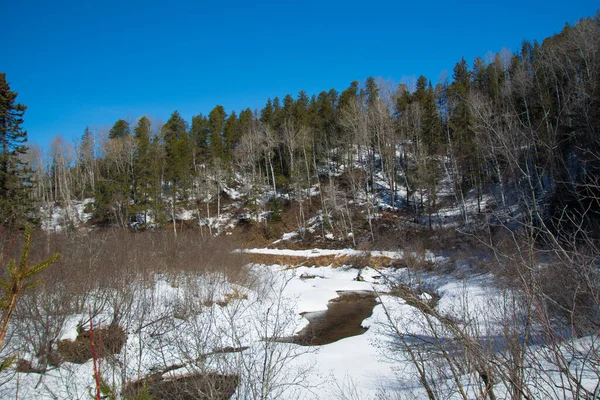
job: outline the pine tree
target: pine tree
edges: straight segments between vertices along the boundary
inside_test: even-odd
[[[261,111],[260,118],[260,122],[265,125],[269,126],[273,127],[272,126],[274,122],[274,109],[272,100],[269,98],[265,106]]]
[[[23,292],[29,290],[39,282],[37,278],[43,270],[60,259],[60,254],[56,253],[39,263],[32,265],[29,260],[31,244],[31,227],[27,227],[23,235],[24,242],[22,247],[20,260],[11,259],[6,264],[6,270],[0,279],[0,348],[5,348],[5,341],[11,319],[13,312],[17,306],[19,298]],[[5,371],[12,363],[17,358],[14,355],[0,361],[0,372]],[[0,261],[0,267],[4,270],[4,256]]]
[[[481,57],[477,57],[474,61],[473,68],[473,84],[474,88],[482,92],[487,91],[489,86],[489,78],[488,74],[487,67],[485,63]]]
[[[185,194],[187,190],[190,176],[191,154],[186,123],[179,113],[175,111],[167,122],[162,128],[162,131],[165,143],[166,162],[165,169],[165,179],[169,182],[170,188],[171,208],[171,219],[175,236],[177,235],[175,209],[181,193],[185,199]]]
[[[236,112],[232,111],[226,121],[224,125],[223,135],[224,143],[224,153],[223,162],[230,163],[235,149],[238,141],[239,133],[239,123]]]
[[[239,120],[239,134],[238,141],[242,135],[248,133],[248,134],[252,132],[254,127],[255,122],[253,113],[251,109],[247,108],[240,113]]]
[[[496,54],[494,58],[494,62],[489,64],[487,67],[488,85],[488,94],[491,99],[497,103],[499,101],[500,87],[504,82],[504,77],[505,79],[502,61],[499,54]]]
[[[223,159],[224,155],[223,137],[223,133],[226,117],[226,113],[224,107],[218,104],[209,114],[209,144],[210,154],[213,160],[218,159]]]
[[[273,114],[272,128],[276,131],[280,130],[283,123],[284,117],[283,109],[281,105],[280,99],[277,97],[275,97],[272,102]]]
[[[190,151],[186,123],[179,113],[175,110],[170,118],[162,128],[163,135],[165,143],[166,157],[166,161],[165,178],[173,184],[174,186],[183,182],[188,175],[190,163]]]
[[[291,120],[294,116],[295,112],[295,102],[293,98],[290,94],[288,94],[284,97],[283,101],[283,105],[282,110],[283,121],[287,120]]]
[[[12,217],[13,221],[20,225],[25,222],[27,214],[32,210],[32,205],[28,195],[31,189],[31,172],[23,157],[29,149],[25,144],[27,140],[27,132],[22,128],[23,118],[26,109],[25,105],[15,102],[18,94],[10,89],[5,73],[0,73],[0,222],[6,222]]]
[[[144,117],[140,118],[134,132],[136,143],[136,147],[134,163],[134,177],[133,181],[134,191],[134,212],[144,212],[144,223],[147,223],[147,210],[149,206],[151,195],[150,189],[152,184],[152,164],[150,154],[150,146],[151,124],[148,118]]]
[[[192,117],[192,124],[190,134],[193,147],[193,158],[194,166],[196,167],[207,162],[209,153],[209,145],[208,141],[209,137],[209,127],[208,118],[201,114]]]
[[[295,103],[294,108],[294,118],[298,126],[307,126],[309,122],[308,109],[310,99],[307,94],[304,90],[303,90],[298,93],[298,98]]]
[[[452,131],[452,135],[457,147],[459,163],[459,167],[461,170],[461,189],[466,190],[476,183],[476,174],[477,150],[475,147],[475,135],[473,129],[473,117],[468,104],[468,100],[471,88],[471,76],[466,61],[463,57],[462,60],[456,64],[453,75],[454,81],[450,86],[449,91],[454,107],[449,120],[449,124]]]
[[[365,82],[365,90],[364,94],[366,95],[367,102],[371,107],[379,97],[379,88],[375,80],[376,79],[372,77],[368,77]]]
[[[129,123],[123,119],[119,119],[113,126],[110,131],[109,134],[109,138],[111,139],[124,137],[130,134],[130,130]]]

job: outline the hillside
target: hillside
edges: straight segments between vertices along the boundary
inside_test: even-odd
[[[341,94],[334,90],[269,99],[263,109],[227,112],[221,104],[187,122],[176,110],[164,124],[145,116],[132,120],[119,119],[106,133],[86,128],[80,141],[72,145],[57,136],[47,154],[28,151],[20,125],[25,111],[1,74],[3,107],[4,150],[0,155],[0,255],[1,277],[0,394],[1,398],[246,399],[597,399],[600,390],[600,17],[587,18],[540,43],[524,41],[521,51],[476,58],[471,67],[463,57],[454,67],[452,77],[434,84],[425,76],[396,85],[373,78],[351,83]],[[37,264],[58,251],[62,259],[38,269]]]

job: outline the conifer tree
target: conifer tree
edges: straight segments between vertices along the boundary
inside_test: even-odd
[[[113,126],[110,131],[109,133],[109,137],[110,139],[121,138],[126,136],[130,134],[130,130],[129,123],[123,119],[119,119]]]
[[[260,118],[260,122],[265,125],[272,126],[274,122],[274,112],[273,103],[271,99],[269,98],[265,106],[261,111]]]
[[[487,91],[489,83],[489,78],[487,68],[484,61],[481,57],[477,57],[474,61],[473,68],[473,84],[474,88],[483,92]]]
[[[249,107],[240,113],[239,120],[239,134],[240,136],[247,133],[249,134],[252,133],[255,121],[253,113]],[[239,141],[239,136],[238,139]]]
[[[284,117],[283,108],[282,108],[280,99],[277,97],[275,97],[272,104],[273,108],[273,123],[272,127],[275,131],[279,131],[281,128],[283,123]]]
[[[192,117],[192,124],[190,134],[190,138],[193,145],[193,152],[192,154],[194,167],[197,168],[197,165],[204,164],[208,161],[209,149],[209,127],[208,118],[201,114]]]
[[[499,54],[495,54],[494,61],[487,66],[488,86],[488,95],[495,103],[499,102],[500,88],[504,82],[504,72],[501,58]]]
[[[218,104],[209,114],[209,143],[210,155],[213,160],[219,159],[223,159],[224,155],[223,137],[223,133],[226,117],[226,113],[224,107]]]
[[[298,126],[307,126],[309,122],[308,108],[310,100],[306,92],[303,90],[299,92],[298,97],[295,103],[294,108],[294,118]]]
[[[185,193],[188,187],[187,183],[190,177],[190,162],[191,156],[186,123],[178,111],[174,111],[170,118],[162,128],[162,132],[165,143],[165,179],[169,182],[171,202],[171,219],[175,236],[177,235],[175,210],[178,199],[180,193]]]
[[[372,77],[368,77],[365,82],[365,91],[364,93],[366,97],[367,102],[370,106],[374,104],[374,103],[379,97],[379,88],[375,80],[376,79]]]
[[[151,124],[148,118],[144,116],[140,118],[137,125],[134,130],[134,134],[136,142],[136,147],[134,165],[134,200],[134,211],[137,212],[143,211],[144,215],[144,223],[147,223],[147,210],[149,205],[151,192],[150,188],[152,184],[152,164],[150,154],[150,146]]]
[[[181,184],[188,175],[190,163],[190,152],[186,124],[184,120],[176,110],[162,128],[163,137],[165,142],[166,160],[165,178],[174,186]]]
[[[449,120],[449,124],[452,131],[453,138],[457,146],[459,162],[459,166],[461,170],[461,190],[467,190],[475,183],[476,177],[476,159],[477,153],[475,147],[475,135],[473,129],[473,117],[468,104],[468,99],[471,88],[471,84],[470,73],[466,61],[463,57],[462,60],[455,65],[453,74],[454,82],[450,85],[449,92],[454,106]]]
[[[350,106],[357,100],[358,93],[359,83],[358,81],[354,81],[350,83],[350,87],[343,91],[339,99],[339,106],[338,110],[341,110]]]
[[[284,97],[283,101],[282,114],[283,123],[287,120],[291,120],[294,116],[295,112],[295,102],[293,98],[290,94],[288,94]]]
[[[27,132],[22,128],[23,118],[26,108],[23,104],[16,103],[17,93],[11,90],[5,73],[0,73],[0,222],[5,222],[12,217],[14,221],[20,224],[24,223],[28,212],[32,210],[32,206],[28,196],[31,189],[31,172],[23,157],[29,149],[25,144],[27,140]]]
[[[6,271],[0,279],[0,348],[4,348],[5,341],[12,315],[17,306],[18,300],[22,293],[32,288],[38,281],[36,279],[42,271],[52,264],[56,263],[60,258],[60,254],[56,253],[43,261],[33,265],[32,266],[29,259],[31,244],[31,226],[25,230],[23,237],[23,244],[21,252],[21,256],[19,260],[11,259],[4,266],[5,257],[0,258],[0,267],[6,267]],[[11,356],[6,359],[0,361],[0,372],[5,371],[12,363],[17,356]]]
[[[236,112],[232,111],[226,121],[224,125],[223,133],[224,145],[224,154],[223,161],[230,164],[239,136],[239,123]]]

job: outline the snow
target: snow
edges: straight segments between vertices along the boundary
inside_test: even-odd
[[[296,231],[293,232],[285,233],[282,235],[282,239],[285,240],[289,240],[299,235],[300,234]]]
[[[233,188],[226,187],[223,189],[230,199],[235,200],[237,200],[241,198],[242,196],[242,194],[237,190]]]
[[[399,391],[407,398],[424,398],[410,362],[390,350],[392,345],[389,327],[391,321],[409,335],[427,335],[428,321],[419,310],[392,294],[384,282],[397,280],[411,283],[411,275],[404,270],[386,269],[379,271],[366,267],[359,270],[350,266],[326,267],[302,266],[290,269],[277,265],[249,265],[252,276],[259,280],[252,289],[229,283],[218,273],[195,276],[154,276],[150,286],[140,287],[135,301],[140,307],[149,302],[151,327],[144,328],[148,322],[135,312],[126,326],[128,338],[119,360],[128,372],[139,370],[142,376],[169,365],[177,364],[218,348],[248,346],[244,352],[206,358],[204,368],[214,368],[223,371],[238,371],[240,360],[244,360],[245,371],[252,379],[244,380],[237,393],[242,395],[251,389],[267,352],[274,352],[284,364],[274,379],[275,385],[271,397],[284,400],[340,398],[373,399],[381,395],[383,390],[390,392]],[[329,302],[337,297],[340,291],[374,292],[380,296],[371,316],[362,321],[362,326],[370,328],[363,334],[345,338],[330,344],[310,347],[264,340],[273,337],[288,337],[301,331],[309,322],[301,314],[326,310]],[[443,314],[459,315],[466,310],[484,326],[491,303],[502,300],[502,294],[494,287],[492,274],[465,274],[466,278],[423,273],[417,280],[419,285],[431,287],[441,297],[436,309]],[[0,389],[2,398],[15,398],[17,390],[21,399],[54,398],[87,398],[92,384],[92,361],[80,365],[65,363],[43,375],[20,373]],[[304,257],[362,255],[367,252],[351,249],[318,249],[300,250],[278,249],[247,249],[243,252]],[[77,335],[78,325],[87,319],[87,314],[68,317],[59,338],[73,340]],[[101,326],[109,323],[111,314],[108,309],[94,317],[94,325]],[[401,258],[404,252],[398,251],[372,251],[369,255]],[[102,368],[107,376],[120,376],[121,370],[103,361]],[[431,294],[423,292],[418,295],[422,301],[432,300]],[[425,257],[438,261],[443,259],[428,251]],[[230,299],[232,293],[238,293],[237,298]],[[583,338],[580,346],[587,344]]]
[[[188,210],[179,210],[179,211],[175,213],[176,219],[182,221],[186,221],[195,219],[196,217],[197,212],[196,211]]]
[[[364,256],[369,255],[372,257],[387,257],[393,259],[398,259],[403,257],[403,251],[364,251],[347,248],[348,249],[322,249],[318,248],[307,250],[272,249],[268,248],[254,248],[252,249],[239,250],[246,253],[255,254],[260,254],[284,256],[301,257],[307,258],[325,256]]]
[[[296,257],[309,258],[325,256],[333,256],[337,257],[344,256],[358,256],[385,257],[393,260],[398,259],[403,259],[406,255],[404,251],[400,250],[393,251],[387,250],[379,250],[365,251],[348,248],[344,249],[324,249],[316,248],[307,250],[274,249],[268,248],[254,248],[250,249],[237,250],[246,253]],[[449,258],[426,250],[423,256],[424,260],[434,263],[443,264],[447,262]],[[411,256],[420,257],[418,254],[413,252]]]
[[[94,200],[92,198],[88,198],[81,201],[72,201],[66,206],[53,203],[47,203],[40,208],[41,226],[43,230],[55,232],[59,232],[69,227],[75,228],[88,221],[93,217],[93,213],[87,213],[83,211],[93,204]]]
[[[291,279],[285,291],[285,295],[298,299],[297,307],[298,313],[326,310],[328,301],[338,297],[337,291],[374,291],[373,285],[382,286],[377,289],[382,292],[388,290],[384,286],[379,284],[376,280],[371,278],[371,276],[380,274],[371,268],[365,268],[361,273],[365,277],[365,281],[356,281],[357,271],[356,269],[345,267],[336,268],[326,267],[306,267],[302,266],[294,269],[295,279]],[[296,279],[302,276],[316,276],[312,279]]]

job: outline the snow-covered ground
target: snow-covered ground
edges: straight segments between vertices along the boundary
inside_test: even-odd
[[[333,267],[301,267],[289,270],[277,265],[252,265],[253,272],[260,280],[260,284],[253,290],[229,284],[221,280],[203,276],[192,281],[170,282],[162,276],[155,277],[153,285],[138,292],[131,318],[124,326],[128,334],[126,345],[117,357],[118,363],[103,361],[102,365],[106,380],[111,376],[118,387],[116,376],[127,375],[130,379],[145,375],[158,368],[180,363],[215,348],[249,346],[248,350],[213,362],[216,369],[230,368],[234,371],[242,358],[262,359],[265,352],[275,352],[285,364],[274,380],[278,382],[275,398],[288,399],[310,398],[315,399],[329,398],[350,389],[360,394],[360,399],[374,396],[385,382],[392,382],[395,378],[395,366],[387,360],[381,347],[385,337],[383,326],[386,317],[381,305],[375,306],[372,316],[363,321],[363,326],[371,328],[364,334],[347,338],[322,346],[303,346],[287,343],[276,343],[280,350],[265,346],[264,338],[291,336],[304,328],[308,322],[301,314],[327,309],[328,302],[338,296],[338,291],[361,291],[386,293],[388,288],[380,278],[382,272],[365,267],[361,272],[362,280],[356,280],[358,270],[349,266]],[[93,364],[91,360],[81,365],[66,362],[57,368],[52,368],[45,374],[19,373],[0,389],[3,398],[44,398],[86,398],[93,385]],[[59,338],[74,340],[77,336],[78,325],[87,320],[88,314],[69,316]],[[94,318],[94,326],[105,326],[110,321],[111,309],[106,309]],[[394,304],[398,313],[403,311],[400,299],[384,295],[380,299],[390,299],[390,307]],[[323,254],[358,254],[348,250],[332,251],[318,250]],[[239,293],[238,297],[224,305],[219,305],[232,292]],[[287,250],[282,253],[312,256],[315,252],[294,252]],[[19,357],[33,360],[36,356],[21,353]],[[249,390],[247,384],[237,390]],[[150,309],[143,308],[144,304],[152,304]],[[196,304],[185,304],[195,298]],[[149,314],[144,317],[139,314],[143,311]],[[197,315],[183,315],[198,311]],[[202,338],[193,337],[201,332]],[[196,368],[188,365],[187,371]],[[300,373],[303,379],[296,380]]]
[[[104,379],[118,391],[123,381],[131,381],[155,372],[173,367],[167,376],[202,371],[234,372],[242,375],[235,398],[257,398],[256,390],[266,391],[264,399],[353,399],[426,398],[413,365],[398,346],[398,329],[413,338],[428,337],[432,331],[431,322],[424,313],[390,291],[389,282],[400,282],[429,290],[418,295],[421,300],[430,301],[433,293],[439,297],[436,308],[440,313],[454,315],[474,324],[485,324],[485,334],[491,337],[501,331],[490,318],[490,311],[507,299],[495,286],[491,274],[463,274],[464,278],[443,274],[423,273],[416,277],[402,269],[389,268],[377,270],[367,267],[360,270],[347,265],[320,267],[303,266],[291,269],[276,265],[249,265],[255,283],[248,287],[230,284],[219,273],[200,276],[183,276],[175,279],[157,275],[148,283],[131,282],[130,287],[135,290],[131,308],[121,323],[127,334],[127,342],[119,354],[100,363]],[[301,314],[326,310],[330,301],[338,297],[340,291],[371,292],[379,295],[371,316],[363,320],[362,327],[370,328],[365,333],[318,346],[306,346],[269,339],[290,337],[300,332],[309,322]],[[0,388],[1,398],[44,399],[86,399],[93,387],[93,364],[90,360],[82,365],[65,362],[58,367],[52,367],[44,374],[28,373],[6,374],[0,378],[8,379]],[[325,255],[362,255],[360,251],[348,249],[334,250],[317,249],[301,251],[270,249],[248,249],[249,253],[255,253],[311,257]],[[77,337],[78,325],[87,321],[88,313],[68,317],[59,338],[72,340]],[[108,307],[94,317],[94,326],[106,326],[115,310]],[[470,398],[477,398],[472,376],[466,372],[463,381]],[[371,252],[371,256],[402,257],[402,251],[394,252]],[[18,357],[35,361],[35,355],[21,351]],[[242,351],[221,354],[218,349],[238,349]],[[500,386],[496,394],[507,393]],[[441,260],[430,253],[431,260]],[[265,382],[265,370],[270,378]],[[447,398],[459,396],[455,392]],[[93,294],[88,301],[95,302]]]
[[[89,198],[82,201],[72,201],[69,207],[65,207],[52,203],[45,204],[40,210],[41,227],[45,230],[55,232],[59,232],[69,227],[76,228],[93,217],[93,213],[84,212],[93,205],[93,198]]]

